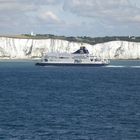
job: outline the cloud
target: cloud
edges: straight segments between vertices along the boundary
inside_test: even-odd
[[[60,3],[60,0],[0,0],[0,11],[4,10],[4,11],[8,10],[15,11],[21,11],[28,12],[28,10],[34,10],[39,8],[39,6],[40,6],[44,5],[42,6],[56,5]]]
[[[59,1],[55,0],[35,0],[31,1],[27,0],[0,0],[0,18],[2,22],[0,22],[0,27],[4,26],[5,28],[5,25],[10,26],[8,27],[15,28],[11,26],[19,26],[23,24],[24,22],[24,26],[35,25],[39,24],[43,25],[37,20],[41,20],[41,22],[43,22],[51,24],[60,23],[61,21],[53,12],[49,11],[47,11],[47,7],[48,9],[49,5],[51,5],[60,4],[57,2],[61,2],[58,0]],[[43,11],[41,6],[43,6],[46,8],[46,12],[43,8]]]
[[[118,34],[123,32],[127,34],[129,30],[129,34],[132,32],[134,35],[135,33],[139,34],[140,12],[140,4],[139,0],[81,0],[25,0],[0,0],[0,20],[1,18],[0,27],[0,33],[5,31],[22,32],[27,32],[31,30],[36,31],[40,33],[46,31],[50,33],[71,34],[81,35],[88,34],[98,34],[98,33],[107,35],[111,33],[112,34],[118,32]]]
[[[42,4],[44,4],[53,5],[51,4],[56,5],[60,3],[61,3],[62,0],[35,0],[35,3]]]
[[[42,12],[38,15],[39,19],[40,19],[46,23],[51,24],[57,24],[61,23],[61,20],[51,11],[44,11],[46,12]]]
[[[89,17],[95,19],[95,20],[100,19],[107,21],[112,22],[112,21],[120,23],[125,22],[140,22],[140,8],[139,8],[135,5],[134,5],[128,0],[116,0],[118,1],[112,0],[105,0],[107,1],[101,0],[73,0],[70,2],[65,1],[64,6],[64,10],[69,11],[78,15],[79,16],[85,17]]]

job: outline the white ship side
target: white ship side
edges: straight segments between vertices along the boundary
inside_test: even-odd
[[[105,59],[97,58],[96,56],[90,55],[87,49],[85,48],[87,47],[81,46],[83,47],[79,47],[81,48],[75,52],[71,54],[65,53],[49,53],[44,55],[41,62],[37,63],[36,64],[36,65],[43,66],[102,66],[107,65],[109,64],[109,60]]]

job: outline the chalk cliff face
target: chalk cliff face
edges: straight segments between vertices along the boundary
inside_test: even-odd
[[[5,58],[14,59],[26,59],[37,58],[41,58],[41,57],[43,53],[52,52],[66,52],[71,53],[77,50],[81,45],[81,43],[69,42],[64,40],[52,39],[21,39],[4,37],[0,37],[0,59],[7,59]],[[111,41],[113,42],[109,42],[95,45],[85,44],[82,45],[86,46],[90,53],[96,56],[111,59],[140,59],[140,43],[129,42],[123,41]]]

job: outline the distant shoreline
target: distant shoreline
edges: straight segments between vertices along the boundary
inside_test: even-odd
[[[40,61],[42,59],[0,59],[0,62],[7,62],[5,61],[10,62],[31,62]]]
[[[0,59],[0,62],[7,62],[5,61],[10,62],[34,62],[41,61],[41,58],[31,59],[14,59],[16,58],[12,59],[7,59],[9,58],[5,59]],[[140,59],[108,59],[111,61],[140,61]]]

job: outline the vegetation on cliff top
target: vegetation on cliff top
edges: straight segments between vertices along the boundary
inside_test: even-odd
[[[68,37],[64,36],[58,36],[50,34],[38,34],[34,35],[28,34],[23,34],[23,35],[7,36],[4,37],[8,37],[16,38],[25,39],[57,39],[66,40],[72,42],[87,43],[93,45],[100,43],[103,43],[111,41],[120,41],[118,40],[123,41],[136,42],[140,42],[140,37],[130,36],[113,36],[97,37],[89,37],[85,36],[71,37],[73,36]]]
[[[46,39],[50,38],[53,39],[57,39],[66,40],[72,42],[76,42],[87,43],[92,45],[100,43],[103,43],[111,41],[120,41],[118,40],[123,41],[138,42],[140,42],[140,37],[130,36],[113,36],[97,37],[93,37],[81,36],[75,37],[69,36],[71,37],[62,36],[58,36],[50,34],[37,34],[33,36],[29,34],[25,34],[23,35],[30,38],[41,39]]]

